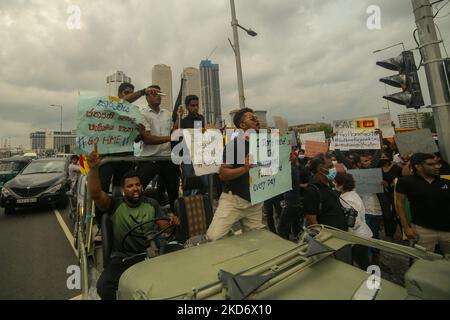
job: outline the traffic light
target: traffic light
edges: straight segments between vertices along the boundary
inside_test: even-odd
[[[424,106],[423,98],[413,52],[411,51],[404,51],[402,54],[395,58],[377,62],[377,65],[387,69],[400,72],[398,74],[380,79],[381,82],[402,89],[403,91],[395,94],[383,96],[383,98],[398,104],[404,105],[408,108],[414,108],[418,109],[422,106]]]

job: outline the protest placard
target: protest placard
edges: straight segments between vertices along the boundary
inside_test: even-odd
[[[195,129],[183,129],[183,143],[186,145],[190,162],[193,166],[194,170],[196,176],[200,176],[218,173],[222,164],[223,156],[223,148],[222,137],[218,132],[217,130],[208,130],[203,134],[201,129],[193,130]]]
[[[253,133],[250,137],[250,153],[254,156],[258,154],[257,158],[258,160],[256,166],[250,169],[249,176],[251,203],[254,205],[265,201],[292,189],[291,165],[289,157],[291,150],[288,136],[284,136],[277,139],[271,139],[274,137],[260,135],[259,140],[257,135]],[[278,153],[274,150],[277,146],[275,144],[279,146]],[[268,161],[263,161],[266,159],[271,159]],[[264,144],[267,148],[263,148]]]
[[[319,154],[328,152],[328,143],[324,142],[310,141],[306,140],[304,145],[305,155],[306,157],[311,158],[312,158]]]
[[[341,150],[377,150],[381,148],[379,135],[376,132],[376,130],[370,130],[348,129],[346,130],[340,129],[334,138],[334,148]]]
[[[392,125],[392,121],[390,113],[385,113],[381,114],[369,116],[350,119],[333,121],[333,128],[335,133],[340,130],[345,129],[354,129],[358,128],[358,121],[360,125],[361,124],[359,128],[362,129],[375,129],[377,128],[381,130],[384,138],[392,138],[395,134],[394,128]],[[369,125],[371,121],[376,121],[370,127]],[[364,125],[364,120],[366,122]]]
[[[415,153],[434,153],[439,151],[431,132],[428,128],[420,130],[398,134],[394,136],[395,141],[401,155],[404,156]]]
[[[381,114],[370,116],[368,117],[371,118],[377,118],[378,120],[378,128],[382,131],[383,137],[384,138],[393,138],[395,134],[395,130],[394,129],[393,124],[390,113],[383,113],[385,114]]]
[[[138,107],[120,99],[111,97],[90,97],[80,96],[78,105],[77,124],[77,135],[75,149],[75,153],[86,155],[93,151],[94,143],[97,143],[99,154],[111,154],[125,152],[133,152],[133,147],[134,141],[138,134],[137,126],[141,121],[141,114]]]
[[[297,137],[295,131],[289,131],[288,134],[289,140],[289,144],[290,142],[291,147],[297,147],[298,145]]]
[[[286,135],[288,131],[288,121],[284,118],[277,116],[273,116],[274,124],[275,124],[275,128],[279,130],[280,135]]]
[[[303,146],[306,141],[307,141],[326,142],[326,138],[324,130],[319,132],[315,132],[302,134],[298,135],[301,142]]]
[[[382,168],[377,168],[375,169],[364,169],[350,170],[346,171],[351,174],[354,178],[356,187],[355,191],[359,194],[370,194],[383,193],[384,190],[383,187]]]
[[[334,132],[337,132],[341,130],[355,129],[366,130],[373,129],[377,129],[378,127],[378,119],[376,118],[357,118],[355,119],[343,120],[339,120],[333,121],[333,126]]]

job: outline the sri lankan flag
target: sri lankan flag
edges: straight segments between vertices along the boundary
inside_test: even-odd
[[[80,155],[79,158],[79,163],[81,174],[84,174],[82,175],[87,176],[89,171],[89,167],[85,157],[82,155]]]

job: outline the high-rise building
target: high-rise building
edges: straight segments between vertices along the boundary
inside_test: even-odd
[[[76,130],[59,132],[60,131],[38,131],[30,134],[30,141],[31,149],[35,151],[56,150],[57,152],[70,153],[72,152],[75,145],[76,139]]]
[[[203,103],[201,90],[201,86],[200,73],[199,69],[190,67],[184,69],[181,76],[184,82],[183,84],[182,97],[182,104],[184,105],[185,100],[186,96],[191,95],[195,95],[199,97],[199,113],[203,114]]]
[[[172,74],[171,67],[163,64],[158,64],[153,67],[152,72],[152,83],[160,86],[162,92],[166,94],[166,96],[162,96],[161,103],[161,107],[171,111],[173,110],[173,105],[172,82]]]
[[[398,115],[399,122],[400,124],[400,128],[416,128],[418,129],[423,128],[423,122],[425,117],[425,113],[421,112],[415,112],[409,111],[411,112],[406,112]]]
[[[118,89],[121,84],[125,82],[130,83],[131,83],[131,78],[127,76],[126,75],[125,73],[121,71],[117,71],[116,73],[107,77],[106,82],[105,96],[110,96],[117,97],[118,95]]]
[[[42,150],[46,149],[46,132],[42,131],[37,131],[39,132],[34,132],[30,134],[30,141],[31,149],[34,150]]]
[[[207,123],[214,124],[220,126],[222,121],[221,102],[220,93],[219,70],[219,64],[213,64],[210,60],[206,59],[201,61],[200,65],[201,85],[201,89],[203,101],[203,107],[205,119]]]

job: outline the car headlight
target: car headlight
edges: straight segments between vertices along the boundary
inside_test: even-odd
[[[46,193],[55,193],[61,189],[62,188],[62,184],[60,184],[62,183],[58,184],[48,189],[47,189]]]
[[[4,186],[1,190],[1,194],[3,197],[7,197],[12,194],[11,193],[6,187],[5,187]]]

